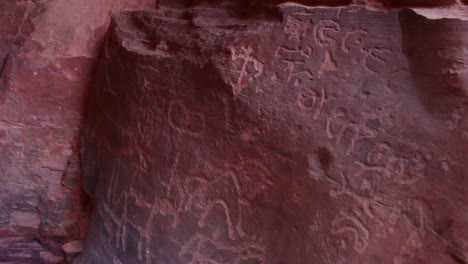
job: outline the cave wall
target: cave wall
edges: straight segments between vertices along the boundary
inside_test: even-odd
[[[84,177],[86,189],[96,200],[96,208],[84,251],[77,263],[395,263],[465,263],[467,258],[466,235],[468,132],[466,81],[467,35],[468,23],[453,19],[430,20],[410,10],[379,12],[356,6],[338,9],[285,6],[278,10],[245,11],[237,5],[218,9],[203,3],[190,9],[126,12],[113,18],[91,91],[84,132]]]

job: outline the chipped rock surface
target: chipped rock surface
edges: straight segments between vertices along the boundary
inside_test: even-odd
[[[285,6],[277,13],[248,14],[234,8],[211,8],[203,4],[187,10],[162,8],[158,11],[124,12],[112,21],[90,94],[83,140],[83,170],[85,189],[96,198],[96,207],[84,250],[77,263],[235,263],[464,263],[467,259],[467,210],[468,110],[466,73],[468,24],[458,19],[430,20],[409,10],[376,12],[357,6],[338,9]]]

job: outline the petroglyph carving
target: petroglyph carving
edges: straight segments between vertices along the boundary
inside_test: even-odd
[[[233,168],[236,173],[237,178],[236,182],[239,184],[240,196],[248,200],[250,200],[260,195],[270,188],[273,185],[271,173],[270,173],[268,168],[263,164],[257,161],[251,160],[241,160],[240,163],[236,164],[229,165],[229,167]]]
[[[398,159],[393,162],[393,166],[392,175],[397,182],[404,184],[411,184],[425,177],[426,173],[427,163],[426,157],[420,152],[416,151],[406,155],[406,156]]]
[[[314,34],[316,42],[319,46],[323,47],[327,47],[337,42],[337,40],[335,36],[340,30],[341,29],[340,25],[336,22],[332,20],[320,20],[317,25],[314,29]]]
[[[299,93],[298,98],[298,104],[301,109],[306,110],[311,110],[315,108],[318,103],[319,99],[319,93],[312,89],[304,89]]]
[[[326,249],[321,252],[323,263],[328,263],[345,264],[349,262],[344,256],[347,245],[345,239],[341,238],[342,239],[338,239],[335,237],[328,236],[326,237],[321,239],[320,246],[321,244],[321,248]]]
[[[360,166],[366,167],[370,169],[379,171],[384,176],[387,178],[391,178],[397,182],[404,184],[411,184],[425,177],[427,164],[427,159],[424,154],[418,151],[414,151],[402,156],[396,154],[388,143],[384,142],[375,144],[372,149],[368,152],[366,162]],[[357,164],[360,164],[358,161]]]
[[[207,217],[208,217],[215,207],[221,207],[225,215],[228,234],[230,239],[234,240],[235,238],[235,233],[231,217],[231,215],[229,207],[225,201],[221,199],[216,199],[218,200],[213,201],[209,204],[206,207],[201,216],[198,222],[199,227],[203,227],[205,226]]]
[[[402,264],[411,263],[408,261],[411,261],[416,255],[423,245],[423,239],[421,234],[417,231],[413,231],[410,235],[405,243],[405,244],[400,251],[400,253],[398,256],[394,257],[393,262],[395,264]]]
[[[401,207],[402,211],[402,216],[411,231],[404,246],[402,248],[399,255],[393,259],[393,264],[398,264],[411,263],[411,261],[420,251],[427,239],[428,234],[432,233],[433,228],[432,211],[428,205],[424,201],[417,199],[408,199],[402,203]]]
[[[118,249],[122,248],[123,252],[126,250],[127,240],[127,227],[128,221],[126,211],[126,207],[127,205],[126,200],[126,195],[124,195],[123,204],[124,208],[120,216],[116,215],[114,211],[110,207],[107,203],[103,203],[103,210],[101,214],[103,216],[108,216],[112,223],[113,224],[109,223],[106,229],[111,231],[115,233],[110,233],[111,237],[115,242],[115,248]]]
[[[340,234],[344,233],[349,234],[352,236],[354,244],[354,248],[357,252],[361,254],[367,249],[370,237],[370,233],[368,229],[360,218],[360,213],[356,211],[347,211],[342,209],[332,222],[332,234]]]
[[[179,220],[178,211],[174,208],[173,204],[166,200],[156,196],[153,202],[148,209],[150,211],[149,216],[146,220],[144,226],[141,226],[137,224],[133,224],[138,231],[140,236],[139,240],[137,244],[138,252],[138,258],[143,261],[143,253],[144,253],[146,264],[154,263],[151,252],[150,246],[152,242],[152,231],[154,223],[155,217],[159,214],[164,216],[169,215],[173,217],[172,227],[174,227],[178,224]]]
[[[143,86],[141,90],[141,94],[138,100],[140,104],[147,98],[150,91],[150,82],[146,79],[144,79],[143,82]]]
[[[215,238],[208,237],[200,233],[196,233],[186,242],[182,246],[179,252],[179,257],[189,257],[190,261],[189,264],[208,263],[217,264],[222,263],[226,263],[227,259],[216,259],[214,255],[209,253],[214,251],[219,252],[224,252],[224,254],[216,254],[222,256],[232,256],[228,263],[239,264],[245,262],[243,261],[253,260],[257,263],[265,263],[265,259],[266,249],[253,243],[243,241],[235,245],[228,244]]]
[[[402,215],[399,215],[399,211],[392,208],[386,207],[379,203],[371,203],[369,212],[373,213],[367,215],[374,219],[375,226],[375,236],[377,237],[386,238],[390,235],[395,232],[395,229]]]
[[[205,129],[205,114],[201,112],[191,109],[187,107],[180,101],[172,101],[169,106],[168,115],[169,124],[177,131],[181,133],[190,135],[196,137],[201,136]]]
[[[322,88],[320,92],[318,92],[311,88],[305,88],[299,93],[297,101],[300,108],[307,111],[312,111],[314,112],[313,116],[314,120],[317,120],[321,113],[324,106],[324,105],[328,100],[325,89]]]
[[[306,46],[306,47],[298,49],[292,49],[285,47],[279,47],[277,51],[275,52],[275,56],[282,59],[283,60],[289,62],[305,62],[309,59],[311,58],[313,50],[310,46]]]
[[[389,144],[385,142],[381,143],[376,143],[373,147],[369,152],[367,156],[367,163],[372,166],[384,167],[386,166],[393,155],[393,153]]]
[[[313,75],[312,71],[308,69],[304,63],[297,62],[299,63],[285,62],[287,63],[286,70],[288,72],[287,81],[289,82],[294,81],[294,86],[296,86],[300,85],[302,81],[301,77],[305,78],[305,80],[311,80],[313,76]]]
[[[215,221],[217,227],[224,226],[228,235],[222,238],[221,229],[213,233],[213,237],[202,241],[194,241],[193,248],[181,251],[181,255],[196,254],[192,256],[193,262],[202,257],[205,261],[215,261],[208,259],[197,245],[204,247],[207,242],[222,246],[214,247],[213,250],[235,252],[239,254],[234,261],[241,261],[244,257],[256,257],[248,253],[250,249],[239,249],[241,243],[246,243],[254,248],[262,248],[254,235],[246,234],[243,227],[244,214],[248,209],[249,201],[262,194],[272,185],[271,176],[267,168],[258,161],[250,160],[241,160],[237,163],[227,164],[223,167],[216,167],[209,163],[194,168],[191,177],[181,177],[177,175],[178,165],[180,157],[180,152],[176,157],[168,180],[163,183],[166,188],[166,195],[177,201],[174,205],[168,203],[168,215],[183,213],[196,217],[200,228],[213,228],[208,222]],[[223,221],[219,223],[221,215]]]
[[[386,67],[384,67],[390,57],[393,53],[391,49],[390,48],[382,47],[374,47],[372,48],[362,49],[365,55],[364,58],[364,67],[369,71],[376,74],[379,74]]]
[[[270,174],[264,165],[252,160],[242,160],[238,163],[228,164],[223,169],[208,164],[195,170],[200,176],[194,177],[199,179],[194,187],[189,186],[189,182],[178,177],[173,177],[168,187],[177,193],[180,208],[191,215],[197,216],[199,228],[206,227],[210,217],[220,210],[223,214],[227,233],[229,240],[223,240],[219,230],[210,237],[200,234],[195,234],[182,248],[179,253],[180,256],[190,256],[191,263],[198,263],[198,261],[206,261],[202,263],[221,263],[226,262],[209,258],[214,254],[207,254],[205,247],[210,247],[217,252],[227,251],[233,258],[230,263],[239,263],[243,260],[250,259],[256,259],[263,262],[265,250],[261,243],[255,240],[253,236],[248,236],[243,229],[243,213],[247,208],[249,201],[262,193],[271,186]],[[203,175],[204,179],[199,177]]]
[[[235,62],[235,65],[239,65],[241,67],[233,67],[238,69],[235,70],[237,76],[232,76],[234,80],[230,80],[229,82],[233,89],[233,94],[236,96],[240,94],[245,87],[247,87],[249,82],[260,77],[264,70],[264,63],[259,60],[252,55],[254,51],[252,47],[242,47],[237,50],[232,47],[230,48],[231,54],[231,60]]]
[[[370,197],[378,195],[382,195],[376,188],[375,184],[382,180],[383,174],[381,169],[375,168],[369,168],[362,166],[357,173],[347,175],[347,179],[350,187],[354,192],[359,194],[364,197]]]
[[[336,144],[347,146],[346,154],[349,155],[354,151],[356,144],[359,140],[367,138],[371,138],[375,136],[375,132],[368,128],[359,118],[355,118],[349,111],[343,108],[337,108],[327,117],[327,121],[326,130],[327,134],[330,139],[334,139]]]
[[[405,218],[410,226],[411,226],[415,229],[424,230],[431,230],[433,227],[433,219],[432,221],[433,216],[432,211],[430,207],[427,203],[420,199],[410,198],[401,203],[402,213]]]
[[[367,35],[367,31],[362,29],[357,29],[357,30],[350,32],[346,33],[345,36],[342,41],[342,50],[348,53],[354,50],[361,50],[362,46],[364,40]]]
[[[298,41],[302,40],[306,34],[310,25],[311,25],[310,15],[309,15],[295,14],[297,15],[292,15],[287,17],[284,29],[285,34],[287,34],[291,40]]]
[[[341,134],[346,124],[347,123],[351,122],[348,111],[346,109],[342,108],[336,108],[327,119],[327,125],[326,129],[327,133],[329,139],[338,139]]]
[[[308,69],[306,63],[311,57],[313,50],[309,45],[304,48],[296,49],[290,49],[285,47],[281,47],[275,52],[275,56],[282,60],[286,65],[285,69],[288,74],[287,79],[287,83],[294,79],[294,84],[297,86],[301,80],[301,76],[306,78],[306,80],[312,79],[313,75],[312,70]]]
[[[336,71],[338,67],[336,62],[333,57],[330,51],[326,51],[324,60],[319,69],[319,73],[318,74],[319,78],[323,76],[326,72],[332,71]]]

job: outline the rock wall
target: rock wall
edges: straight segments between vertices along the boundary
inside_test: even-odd
[[[247,12],[237,7],[216,8],[202,3],[186,10],[161,8],[157,11],[126,12],[114,18],[106,40],[91,92],[83,138],[84,146],[83,170],[86,190],[96,199],[96,207],[84,251],[77,263],[250,263],[466,263],[468,256],[466,232],[468,135],[467,102],[467,22],[453,19],[429,20],[409,10],[376,12],[354,5],[342,9],[287,6],[275,11]]]
[[[389,261],[413,261],[466,262],[466,239],[461,231],[466,224],[466,196],[466,114],[467,110],[466,31],[466,0],[300,0],[285,4],[283,0],[266,1],[160,0],[0,0],[0,263],[69,263],[81,250],[94,202],[97,210],[82,263],[156,263],[197,263],[298,263],[316,261],[323,263]],[[85,101],[90,96],[87,123],[81,145],[80,136]],[[115,20],[104,49],[100,46],[113,14]],[[92,89],[88,92],[99,52],[103,54]],[[374,12],[407,6],[425,18],[406,11]],[[156,12],[118,14],[121,10],[160,10]],[[398,246],[388,253],[382,245],[387,242]],[[386,161],[386,165],[368,160],[374,155]]]
[[[0,263],[64,263],[62,245],[70,240],[83,239],[86,233],[89,216],[89,207],[81,191],[79,156],[79,129],[81,122],[85,94],[101,43],[110,20],[110,15],[122,9],[146,8],[155,6],[151,1],[85,0],[2,0],[0,4]]]

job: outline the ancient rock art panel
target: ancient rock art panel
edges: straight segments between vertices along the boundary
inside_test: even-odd
[[[342,209],[332,222],[332,234],[350,233],[353,238],[354,249],[361,254],[365,251],[368,246],[370,237],[370,232],[369,230],[360,218],[359,211],[347,211]]]
[[[186,106],[180,99],[175,101],[171,101],[168,112],[168,120],[170,125],[177,131],[182,134],[187,134],[196,137],[200,137],[203,133],[205,129],[205,115],[203,112],[195,110]]]
[[[227,261],[220,256],[233,256],[233,258],[229,260],[229,263],[240,264],[249,261],[255,261],[255,263],[265,263],[266,249],[244,241],[234,245],[228,244],[199,233],[196,233],[186,242],[182,246],[178,254],[181,258],[186,256],[190,259],[188,263],[192,264],[203,263],[207,263],[218,264]],[[214,248],[218,253],[222,253],[217,255],[212,254]]]
[[[394,176],[396,181],[403,184],[411,184],[415,182],[424,178],[426,174],[427,164],[427,159],[424,154],[418,151],[414,151],[401,158],[397,160],[395,165],[396,169],[393,171],[395,172]]]
[[[314,29],[314,35],[316,43],[321,47],[328,47],[336,44],[338,40],[337,36],[341,29],[341,28],[340,24],[333,20],[327,19],[323,19],[318,22]]]
[[[362,254],[366,249],[371,236],[385,238],[394,232],[398,223],[403,223],[410,230],[412,234],[416,233],[420,236],[431,232],[431,211],[425,203],[417,200],[411,199],[406,200],[401,196],[377,186],[386,181],[390,184],[410,184],[424,176],[426,165],[427,156],[417,151],[409,152],[409,154],[400,154],[395,152],[389,143],[383,142],[374,145],[369,151],[364,162],[355,161],[355,169],[339,170],[339,175],[329,175],[327,171],[321,168],[316,155],[309,155],[309,176],[316,181],[324,181],[330,183],[330,197],[346,196],[352,198],[355,202],[353,206],[341,210],[332,223],[332,231],[335,235],[345,234],[354,241],[354,249]],[[421,247],[414,247],[415,235],[408,238],[408,245],[403,247],[401,256],[395,259],[410,258],[414,257],[414,253],[409,257],[403,255],[412,250],[416,250]],[[402,164],[399,170],[395,170],[395,164]],[[404,247],[412,249],[407,251]],[[372,228],[376,233],[371,233]],[[408,159],[403,157],[413,157]]]
[[[311,20],[311,15],[307,14],[292,14],[292,15],[287,16],[284,28],[284,33],[289,36],[290,40],[298,42],[304,39],[308,32],[309,27],[312,25]]]
[[[341,47],[343,51],[348,53],[357,50],[357,51],[361,51],[365,38],[367,37],[368,31],[363,29],[356,29],[356,30],[349,32],[346,33],[343,38],[342,41]]]
[[[237,97],[242,91],[242,90],[248,86],[250,81],[257,79],[261,76],[264,70],[264,63],[257,59],[254,55],[254,48],[250,47],[239,47],[241,48],[230,47],[231,57],[232,63],[235,65],[239,65],[238,67],[234,66],[233,72],[231,78],[233,78],[229,82],[233,89],[233,94]]]
[[[192,263],[196,263],[202,259],[208,263],[220,263],[208,256],[213,254],[205,255],[205,247],[210,247],[218,253],[227,252],[228,256],[232,256],[232,263],[239,263],[243,260],[252,259],[264,259],[265,246],[252,235],[245,233],[243,226],[243,212],[248,209],[249,201],[267,190],[272,185],[268,169],[256,161],[248,160],[233,164],[227,164],[222,168],[215,167],[208,163],[201,167],[196,167],[188,177],[180,177],[179,164],[181,152],[175,158],[168,180],[163,182],[165,189],[165,195],[175,202],[164,201],[158,198],[147,205],[150,211],[148,219],[145,225],[137,228],[140,232],[141,239],[137,246],[141,252],[148,252],[151,241],[151,228],[152,219],[158,214],[173,216],[172,228],[179,228],[180,214],[185,214],[197,219],[198,227],[202,230],[212,227],[207,225],[211,218],[221,211],[224,223],[216,222],[216,226],[221,227],[226,231],[218,230],[209,236],[201,233],[194,233],[193,237],[183,245],[179,253],[180,256],[190,256]],[[225,236],[219,232],[225,232]]]
[[[346,146],[346,154],[350,155],[354,150],[358,141],[366,138],[370,138],[375,137],[375,132],[367,127],[363,120],[353,114],[345,108],[335,108],[332,112],[327,118],[326,131],[328,138],[333,140],[337,144]]]
[[[318,76],[319,78],[325,76],[323,75],[331,71],[336,71],[338,68],[338,66],[331,52],[327,50],[326,52],[325,50],[325,56],[323,61],[319,69]]]
[[[275,53],[275,57],[282,61],[285,65],[286,72],[288,73],[286,79],[287,83],[292,81],[295,86],[298,86],[301,82],[306,81],[312,80],[313,76],[314,76],[313,71],[309,69],[308,62],[311,58],[313,50],[310,46],[306,46],[302,48],[292,49],[285,47],[279,47]],[[282,79],[277,77],[278,73],[275,73],[276,79]]]
[[[299,107],[303,110],[309,111],[313,112],[313,120],[317,120],[322,113],[324,106],[329,100],[327,96],[325,88],[321,88],[319,92],[312,88],[307,87],[301,90],[298,95],[297,102]]]
[[[112,242],[113,253],[133,249],[140,263],[152,263],[160,261],[183,263],[265,263],[277,256],[277,262],[287,262],[290,256],[320,263],[367,263],[375,256],[381,257],[384,262],[409,263],[421,254],[436,236],[431,222],[430,207],[411,199],[424,196],[418,185],[431,188],[426,175],[433,175],[431,162],[437,161],[438,170],[448,178],[452,177],[451,166],[458,161],[448,153],[441,153],[442,159],[431,157],[441,143],[452,140],[434,137],[434,142],[426,145],[419,143],[430,137],[430,131],[421,131],[422,138],[410,132],[411,120],[399,108],[405,103],[414,103],[413,98],[401,91],[412,88],[410,73],[398,46],[389,38],[388,48],[373,44],[396,33],[398,14],[381,17],[382,28],[371,26],[360,16],[368,11],[359,10],[352,14],[346,10],[332,12],[294,6],[284,13],[284,21],[262,20],[240,25],[198,25],[192,30],[200,35],[179,40],[180,33],[166,32],[168,26],[185,29],[185,20],[178,16],[176,22],[144,12],[155,20],[161,19],[165,23],[150,23],[151,30],[181,47],[188,47],[170,57],[138,54],[138,63],[159,67],[167,62],[177,70],[170,77],[159,74],[160,83],[177,83],[185,78],[186,65],[180,65],[179,59],[190,57],[202,70],[205,62],[211,67],[207,74],[219,73],[232,88],[232,94],[201,78],[188,79],[195,85],[177,86],[181,93],[161,103],[150,90],[156,89],[143,80],[138,95],[145,94],[161,106],[163,123],[167,120],[171,127],[158,142],[158,119],[151,123],[140,120],[127,129],[124,149],[119,155],[132,157],[130,164],[114,168],[113,175],[109,174],[111,189],[106,193],[107,203],[98,210],[109,218],[104,223]],[[223,112],[219,121],[211,117],[208,130],[206,106],[200,107],[197,96],[208,94],[222,101],[218,110]],[[447,121],[448,130],[460,132],[463,113],[454,107],[453,120]],[[243,35],[224,38],[235,29],[247,34],[252,47],[233,46]],[[131,116],[146,120],[157,115],[157,111],[145,113],[144,108],[133,107]],[[390,256],[382,256],[380,246],[387,239],[398,244]],[[271,85],[264,93],[251,93],[244,89],[260,83]],[[173,252],[158,244],[160,232],[170,246]],[[287,138],[297,147],[274,141],[281,137]],[[185,140],[202,136],[211,142]],[[177,99],[180,94],[197,95],[192,98]],[[233,147],[243,152],[227,151],[225,157],[222,150]],[[267,153],[279,157],[276,163],[271,162]],[[418,113],[414,107],[416,114],[426,121],[424,111]],[[265,29],[272,34],[271,39],[263,36]],[[145,98],[137,96],[138,103],[146,104]],[[160,259],[159,253],[168,255],[168,261]],[[137,134],[155,134],[155,139],[143,136]],[[288,123],[287,129],[282,129],[281,122]],[[145,155],[155,159],[140,160]],[[374,41],[375,30],[381,33]],[[204,96],[199,102],[209,103]],[[391,22],[387,31],[386,19]]]
[[[427,203],[419,199],[407,199],[401,203],[401,215],[410,233],[405,243],[401,249],[399,255],[393,258],[393,263],[398,264],[411,263],[415,256],[420,253],[425,241],[429,240],[431,235],[435,233],[433,229],[433,214],[431,209],[427,204]]]
[[[387,142],[382,142],[380,143],[376,143],[368,153],[365,163],[358,161],[354,162],[365,170],[375,171],[376,172],[383,177],[402,184],[412,184],[417,181],[425,178],[428,159],[426,155],[419,151],[411,151],[407,153],[396,153]]]
[[[106,231],[110,234],[111,241],[111,245],[114,245],[116,249],[120,249],[122,252],[126,252],[128,243],[137,243],[137,259],[146,263],[153,263],[154,257],[151,251],[150,245],[152,245],[154,239],[153,235],[154,221],[158,215],[163,216],[171,216],[173,220],[172,227],[176,226],[178,222],[178,213],[174,206],[171,202],[156,195],[153,201],[147,201],[143,195],[132,186],[124,190],[120,190],[117,195],[114,193],[113,201],[109,203],[105,203],[99,208],[101,216],[105,218]],[[148,212],[143,219],[141,215],[137,220],[134,215],[129,213],[130,209],[132,211],[144,210]],[[138,241],[130,240],[128,233],[129,227],[137,231]],[[120,209],[120,213],[115,211]]]
[[[362,50],[364,54],[364,58],[363,65],[368,71],[373,73],[376,74],[382,74],[385,69],[386,71],[386,66],[385,66],[388,62],[389,58],[393,55],[393,53],[392,49],[385,47],[373,47],[369,48],[366,48]]]

